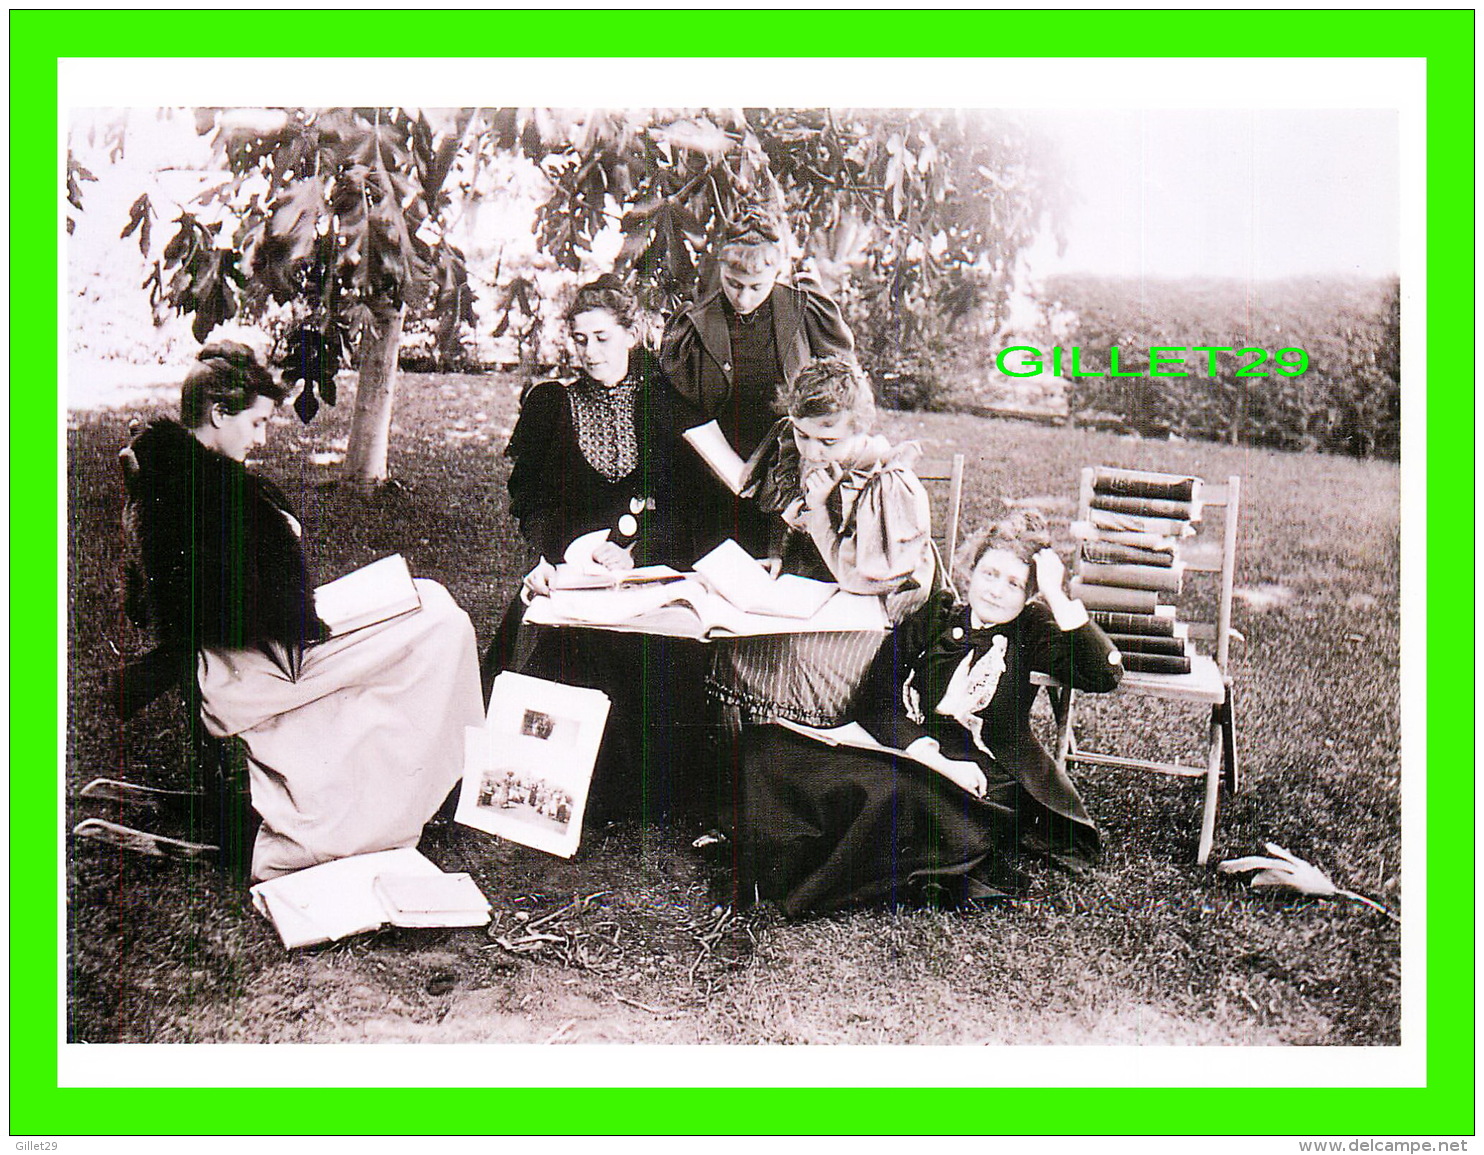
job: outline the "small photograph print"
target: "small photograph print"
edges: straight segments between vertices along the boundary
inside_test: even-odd
[[[567,833],[574,811],[574,798],[569,791],[542,778],[508,766],[497,766],[483,772],[476,803],[480,809],[502,812],[505,817],[560,835]]]
[[[520,734],[569,748],[577,743],[582,723],[577,719],[555,715],[538,709],[526,708],[523,713],[520,725]]]

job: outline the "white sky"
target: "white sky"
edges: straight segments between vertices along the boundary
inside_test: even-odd
[[[1257,278],[1323,273],[1392,274],[1399,269],[1399,154],[1397,114],[1390,110],[1161,110],[1053,111],[1026,114],[1060,146],[1079,198],[1066,224],[1067,250],[1058,258],[1052,238],[1043,235],[1028,259],[1037,275],[1067,271],[1158,277],[1193,275]]]

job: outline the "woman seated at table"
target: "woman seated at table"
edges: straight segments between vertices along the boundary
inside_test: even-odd
[[[618,572],[637,565],[668,564],[685,571],[694,561],[690,502],[700,468],[677,434],[673,395],[654,355],[641,344],[638,303],[618,278],[610,274],[580,287],[565,316],[579,371],[573,383],[539,382],[525,396],[505,455],[513,461],[508,483],[511,511],[539,562],[525,580],[521,597],[513,603],[485,660],[486,688],[502,668],[605,691],[612,701],[607,732],[588,810],[594,817],[669,808],[667,777],[679,750],[675,726],[699,717],[702,665],[698,646],[681,640],[580,629],[520,626],[523,598],[548,591],[554,565],[577,537],[607,529],[609,536],[592,554],[596,562]]]
[[[777,727],[758,728],[747,754],[743,880],[794,916],[870,901],[951,904],[1015,889],[1022,881],[1011,860],[1021,846],[1080,860],[1096,856],[1099,838],[1074,786],[1031,732],[1032,671],[1047,673],[1080,691],[1112,691],[1122,676],[1120,655],[1082,607],[1063,591],[1064,570],[1041,515],[1027,510],[995,523],[970,543],[967,606],[943,590],[894,631],[860,690],[852,713],[870,739],[901,754],[826,744]]]
[[[785,415],[770,434],[771,450],[757,471],[755,504],[769,517],[768,560],[773,570],[836,583],[849,594],[880,596],[888,625],[904,619],[927,600],[938,577],[937,553],[931,541],[929,498],[910,467],[920,451],[914,442],[895,447],[872,431],[876,409],[870,382],[851,358],[831,357],[812,360],[780,390],[777,406]],[[736,708],[741,724],[765,722],[777,717],[822,727],[839,722],[882,641],[880,633],[848,634],[786,634],[718,644],[710,684],[714,699]]]
[[[876,410],[870,382],[851,358],[829,357],[812,360],[779,392],[778,407],[785,415],[769,435],[772,444],[755,475],[756,504],[766,517],[768,563],[773,570],[836,583],[847,593],[879,597],[887,625],[902,620],[924,603],[940,580],[937,553],[931,541],[929,498],[910,467],[918,452],[915,442],[895,447],[871,432]],[[719,837],[735,833],[741,785],[760,756],[757,728],[777,718],[812,726],[832,726],[842,721],[858,685],[885,638],[881,631],[797,633],[714,642],[707,692],[719,717],[709,787],[714,794]]]
[[[182,387],[180,424],[163,418],[150,424],[127,450],[136,466],[127,514],[137,541],[145,615],[159,636],[160,651],[196,665],[202,719],[213,737],[240,739],[245,748],[253,807],[261,818],[252,857],[252,874],[261,880],[339,857],[412,845],[462,773],[464,727],[482,722],[475,637],[469,619],[437,582],[417,581],[420,610],[331,639],[318,617],[300,539],[301,528],[283,492],[243,464],[251,451],[267,441],[268,421],[285,392],[246,346],[217,341],[203,348]]]

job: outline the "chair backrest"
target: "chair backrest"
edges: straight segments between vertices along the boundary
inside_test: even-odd
[[[945,565],[951,569],[958,544],[965,460],[962,453],[942,458],[921,458],[913,464],[913,471],[923,483],[941,483],[945,489],[943,505],[933,501],[933,521],[935,529],[939,531]]]
[[[1082,469],[1077,520],[1084,525],[1092,521],[1096,504],[1099,513],[1120,513],[1135,520],[1142,517],[1164,520],[1183,520],[1181,506],[1191,513],[1198,505],[1199,515],[1194,521],[1196,536],[1183,540],[1175,553],[1186,574],[1219,576],[1215,622],[1189,622],[1189,637],[1212,644],[1214,661],[1224,675],[1228,662],[1240,498],[1240,477],[1232,474],[1224,484],[1211,484],[1190,475],[1127,470],[1099,466]],[[1191,501],[1138,495],[1138,491],[1155,494],[1184,482],[1194,482]],[[1075,577],[1088,577],[1083,545],[1079,545],[1073,569]],[[1214,533],[1205,514],[1211,510],[1222,510],[1221,533]],[[1131,490],[1131,496],[1112,496],[1112,490]],[[1171,591],[1171,600],[1179,596],[1179,591]],[[1104,493],[1098,493],[1100,480]]]

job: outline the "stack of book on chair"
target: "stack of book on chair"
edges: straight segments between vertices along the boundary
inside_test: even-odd
[[[1100,467],[1093,471],[1091,498],[1084,501],[1085,519],[1074,523],[1071,531],[1080,544],[1071,594],[1082,602],[1121,652],[1125,668],[1134,673],[1189,674],[1192,654],[1187,625],[1177,619],[1174,601],[1182,587],[1185,566],[1179,557],[1180,542],[1194,535],[1201,516],[1201,479]]]

